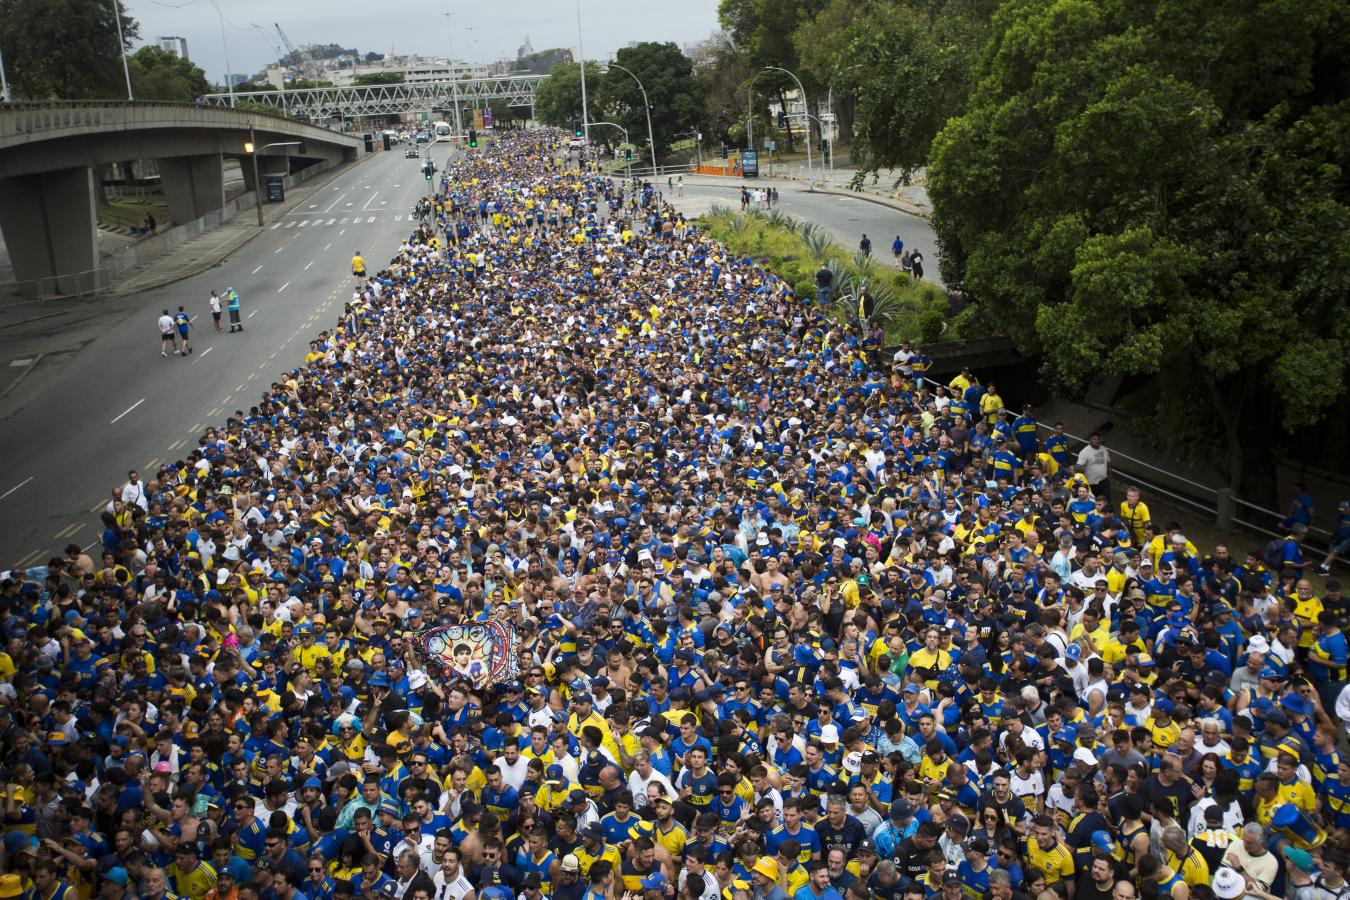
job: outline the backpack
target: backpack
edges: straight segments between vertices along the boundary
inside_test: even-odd
[[[1282,568],[1284,559],[1285,538],[1276,538],[1268,542],[1263,549],[1262,558],[1267,568],[1276,573]]]

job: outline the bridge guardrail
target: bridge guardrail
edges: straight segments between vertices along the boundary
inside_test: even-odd
[[[128,112],[153,113],[157,111],[217,115],[223,108],[213,103],[188,103],[159,101],[87,100],[83,101],[53,101],[47,102],[25,101],[0,103],[0,138],[19,137],[58,129],[123,125],[127,124]],[[298,127],[318,128],[336,134],[342,134],[319,126],[265,113],[270,119],[276,118]],[[236,112],[242,115],[258,115],[256,111],[232,110],[226,108],[226,112]]]

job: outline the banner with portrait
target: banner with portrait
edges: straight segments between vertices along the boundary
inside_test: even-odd
[[[514,624],[491,620],[490,621],[441,626],[420,632],[418,636],[421,652],[429,660],[440,664],[444,679],[451,680],[464,679],[477,684],[486,672],[488,683],[497,683],[519,677],[519,664],[517,650],[519,641]]]

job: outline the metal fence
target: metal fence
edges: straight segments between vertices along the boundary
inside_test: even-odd
[[[1216,488],[1164,469],[1118,450],[1107,447],[1110,453],[1113,483],[1116,479],[1116,474],[1148,491],[1208,515],[1220,529],[1229,530],[1236,527],[1271,537],[1282,537],[1287,533],[1278,526],[1285,517],[1282,513],[1239,498],[1231,487]],[[1329,542],[1332,533],[1318,526],[1309,526],[1309,536],[1316,536],[1324,544]],[[1075,453],[1088,443],[1086,438],[1065,432]],[[1038,423],[1038,427],[1048,433],[1054,430],[1043,423]],[[1239,507],[1248,511],[1245,518],[1239,516]]]

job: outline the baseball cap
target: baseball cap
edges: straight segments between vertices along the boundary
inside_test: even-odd
[[[1287,862],[1292,866],[1304,872],[1310,871],[1313,866],[1313,860],[1309,853],[1286,843],[1282,849],[1283,854]]]
[[[579,871],[579,859],[573,854],[566,854],[561,861],[561,867],[562,871],[571,872],[575,872]]]
[[[1117,844],[1108,831],[1104,830],[1097,830],[1092,833],[1091,840],[1093,847],[1101,852],[1109,855],[1114,854],[1117,848]]]
[[[656,871],[641,879],[641,885],[644,890],[663,890],[668,883],[667,879],[662,872]]]

